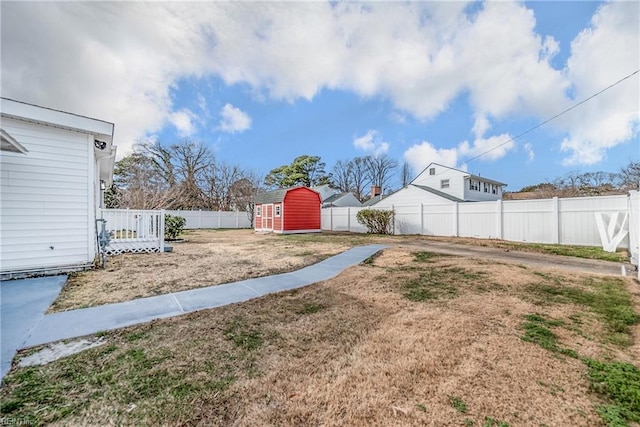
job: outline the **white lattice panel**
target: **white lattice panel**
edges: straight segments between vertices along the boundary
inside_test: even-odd
[[[151,253],[160,251],[158,241],[148,242],[144,242],[136,241],[134,242],[112,242],[106,249],[107,255],[116,255],[124,253]]]

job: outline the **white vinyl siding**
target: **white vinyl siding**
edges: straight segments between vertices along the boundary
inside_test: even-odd
[[[410,184],[427,186],[436,190],[444,192],[459,199],[463,199],[465,192],[464,186],[466,173],[457,170],[439,166],[435,166],[436,171],[435,175],[430,175],[428,169],[411,182]],[[441,188],[441,182],[449,179],[449,188]]]
[[[475,178],[468,178],[464,181],[466,182],[464,194],[464,200],[473,201],[494,201],[502,198],[502,188],[500,185],[494,184]]]
[[[29,150],[26,154],[1,152],[0,217],[0,233],[2,237],[0,245],[1,272],[80,265],[92,263],[94,254],[93,240],[95,209],[92,202],[95,195],[93,188],[93,137],[87,134],[3,117],[2,128]]]

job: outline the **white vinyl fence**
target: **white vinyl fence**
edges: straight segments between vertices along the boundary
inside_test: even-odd
[[[631,238],[627,236],[619,246],[637,250],[638,227],[640,219],[638,192],[631,192],[630,196],[624,195],[613,196],[531,200],[478,202],[408,205],[399,205],[391,207],[395,212],[394,234],[415,234],[439,236],[451,236],[500,239],[523,242],[591,246],[601,246],[602,242],[596,223],[596,213],[600,213],[607,218],[612,218],[615,212],[629,213]],[[357,212],[363,208],[334,208],[322,209],[322,229],[336,231],[366,232],[366,228],[360,225],[356,219]],[[613,224],[612,228],[628,227],[624,224]]]
[[[166,210],[165,213],[176,216],[180,216],[186,219],[185,229],[214,229],[225,228],[229,229],[244,228],[251,228],[251,223],[246,211],[214,211],[192,210]]]

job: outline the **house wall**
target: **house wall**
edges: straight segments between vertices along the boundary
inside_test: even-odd
[[[283,216],[284,214],[284,225],[283,229],[285,232],[314,230],[321,230],[321,220],[320,215],[321,205],[320,194],[306,188],[296,188],[287,192],[284,199]]]
[[[480,186],[478,191],[470,189],[469,179],[463,179],[464,183],[463,187],[464,191],[464,197],[461,199],[468,201],[493,201],[498,200],[502,198],[502,187],[496,184],[497,190],[496,194],[491,193],[491,190],[489,186],[489,192],[484,192],[484,183],[488,186],[492,184],[473,178],[474,181],[479,181]]]
[[[374,207],[379,208],[390,208],[393,206],[405,206],[423,204],[432,204],[453,203],[451,201],[422,189],[410,185],[385,198],[375,204]]]
[[[431,165],[418,176],[410,183],[417,185],[424,185],[453,196],[460,199],[464,199],[465,192],[464,187],[465,182],[464,177],[466,174],[460,171],[440,166],[441,165]],[[441,181],[449,178],[449,188],[441,188]],[[429,169],[435,168],[435,175],[429,175]]]
[[[93,148],[93,137],[86,134],[3,117],[1,126],[29,151],[25,154],[5,152],[0,153],[1,176],[0,183],[0,202],[1,206],[0,225],[0,272],[58,268],[92,263],[95,256],[95,205],[96,191],[94,185],[95,164]]]

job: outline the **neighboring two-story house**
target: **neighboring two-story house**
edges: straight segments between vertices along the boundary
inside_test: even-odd
[[[431,163],[407,186],[376,203],[375,207],[389,207],[393,205],[432,204],[451,202],[493,201],[502,199],[503,189],[506,184],[490,179],[471,174],[467,172],[435,163]]]

